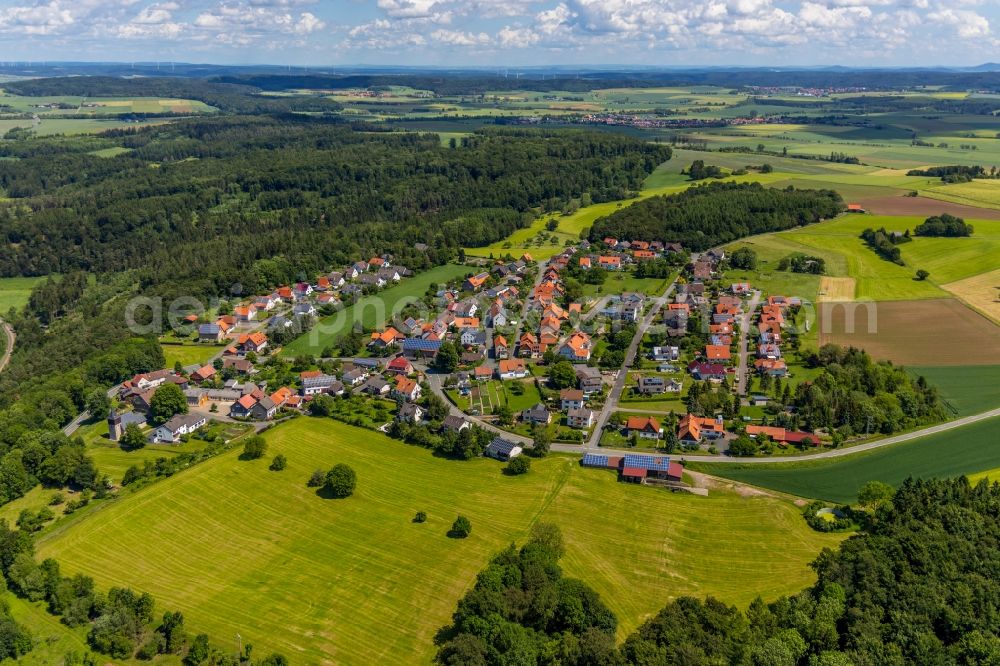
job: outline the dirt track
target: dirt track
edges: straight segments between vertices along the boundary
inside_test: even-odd
[[[995,220],[1000,219],[1000,210],[976,207],[948,202],[925,197],[887,196],[868,199],[863,199],[858,201],[865,209],[874,214],[927,217],[944,213],[968,219],[988,219]]]

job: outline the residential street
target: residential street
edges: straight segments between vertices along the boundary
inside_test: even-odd
[[[597,448],[602,432],[610,416],[615,410],[627,380],[629,367],[631,368],[643,337],[663,307],[667,302],[676,285],[676,279],[670,283],[662,294],[654,299],[647,314],[642,319],[637,329],[634,337],[626,353],[623,365],[619,371],[614,384],[596,420],[594,430],[585,448]]]
[[[749,330],[752,324],[753,315],[759,305],[761,294],[760,290],[755,290],[749,303],[746,308],[741,320],[738,362],[736,370],[737,374],[737,394],[740,396],[745,396],[747,392],[748,382],[748,348]]]

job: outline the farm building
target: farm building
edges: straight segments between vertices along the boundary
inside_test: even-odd
[[[581,465],[586,467],[617,470],[620,480],[632,483],[643,483],[646,479],[651,478],[677,482],[681,481],[683,473],[683,466],[679,463],[670,461],[669,457],[638,454],[627,454],[623,457],[616,457],[599,454],[587,453],[581,461]]]

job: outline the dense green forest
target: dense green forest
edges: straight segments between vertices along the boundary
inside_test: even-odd
[[[1000,485],[983,482],[974,487],[964,478],[952,480],[907,480],[890,499],[857,513],[864,523],[860,533],[842,543],[837,551],[826,550],[812,563],[819,580],[797,595],[766,603],[758,599],[744,611],[715,599],[684,597],[673,600],[626,639],[618,650],[607,644],[607,634],[615,625],[615,619],[584,583],[573,581],[574,595],[561,594],[556,551],[531,541],[519,552],[512,547],[497,556],[480,575],[474,588],[459,603],[453,626],[443,631],[438,661],[449,666],[519,664],[581,664],[609,666],[727,665],[836,666],[926,664],[1000,664],[1000,576],[996,575],[1000,557]]]
[[[469,664],[607,664],[615,655],[616,616],[604,604],[594,590],[580,580],[564,577],[558,563],[565,551],[559,527],[551,524],[537,523],[527,543],[517,550],[513,544],[493,558],[485,570],[478,575],[475,586],[460,600],[451,625],[439,634],[440,649],[437,658],[440,663],[456,666]]]
[[[31,275],[78,270],[103,272],[133,269],[139,282],[162,292],[201,295],[227,292],[235,282],[255,291],[377,252],[392,252],[399,264],[418,270],[451,258],[458,247],[491,243],[530,223],[535,210],[557,208],[587,192],[595,203],[627,197],[657,165],[670,157],[670,149],[614,134],[530,130],[484,131],[465,138],[455,148],[443,147],[436,135],[355,131],[343,124],[288,117],[228,117],[199,119],[107,135],[132,152],[108,159],[75,150],[51,159],[52,146],[72,145],[67,139],[35,139],[19,149],[21,159],[0,161],[0,186],[12,200],[0,206],[0,231],[7,242],[0,251],[0,274]],[[429,252],[417,252],[413,247],[418,241],[432,246]]]
[[[4,83],[5,89],[14,94],[29,96],[135,97],[181,98],[197,100],[226,112],[246,114],[257,114],[291,112],[335,112],[343,107],[326,97],[312,95],[304,96],[272,97],[260,95],[261,89],[252,86],[185,78],[126,78],[95,76],[91,77],[40,78]]]
[[[751,235],[788,229],[833,217],[843,210],[843,202],[839,194],[830,190],[797,190],[791,187],[781,190],[765,187],[758,183],[713,183],[695,187],[674,195],[653,197],[617,211],[606,217],[596,220],[590,232],[590,238],[595,241],[606,237],[679,242],[692,251],[700,251]]]

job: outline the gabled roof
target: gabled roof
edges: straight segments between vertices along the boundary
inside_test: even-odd
[[[639,430],[658,433],[661,429],[659,422],[654,418],[650,416],[629,416],[626,423],[626,428],[629,430]]]

